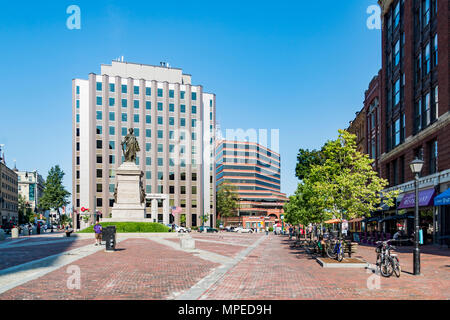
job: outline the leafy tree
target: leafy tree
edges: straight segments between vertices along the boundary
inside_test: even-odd
[[[236,216],[236,212],[238,205],[238,199],[239,199],[237,191],[237,187],[230,184],[224,181],[219,187],[216,194],[217,211],[220,217],[229,217]]]
[[[181,214],[180,219],[180,224],[181,226],[185,226],[186,222],[186,216],[185,214]]]
[[[49,172],[45,183],[44,184],[44,190],[43,195],[40,202],[41,206],[44,210],[48,210],[53,209],[59,213],[59,209],[69,204],[68,198],[72,195],[65,189],[62,182],[65,174],[60,168],[58,164],[56,166],[51,168]]]
[[[18,206],[19,224],[27,223],[34,220],[35,215],[31,208],[30,204],[26,202],[26,198],[23,195],[19,194],[18,201]]]
[[[311,200],[310,204],[316,207],[323,212],[323,217],[333,217],[342,219],[344,216],[348,219],[365,216],[370,216],[370,213],[381,209],[380,205],[382,198],[387,205],[392,206],[394,198],[398,196],[398,192],[382,192],[388,184],[388,181],[379,177],[372,167],[373,159],[370,159],[368,155],[358,152],[356,148],[356,136],[344,130],[339,130],[339,136],[337,140],[328,142],[323,148],[322,151],[324,162],[319,165],[313,165],[309,175],[305,180],[305,184],[308,185],[315,196]]]
[[[300,149],[297,156],[296,173],[296,177],[300,179],[300,180],[304,180],[309,174],[312,166],[321,164],[323,161],[323,159],[321,151],[313,150],[311,151],[307,149]]]

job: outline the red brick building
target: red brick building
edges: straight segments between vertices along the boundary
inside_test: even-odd
[[[449,64],[449,52],[450,0],[380,0],[383,24],[382,37],[382,69],[378,77],[381,85],[381,138],[379,164],[381,176],[389,180],[391,189],[400,189],[402,193],[398,200],[400,204],[395,212],[385,213],[398,215],[400,207],[403,213],[413,212],[414,208],[400,203],[403,197],[414,190],[414,177],[409,166],[410,162],[416,158],[422,159],[425,163],[422,171],[420,185],[421,192],[434,188],[436,195],[450,188],[450,115],[449,86],[450,75]],[[450,234],[450,206],[434,207],[431,200],[421,208],[422,226],[435,236],[434,242],[441,236]],[[405,219],[405,225],[412,226],[412,219]]]

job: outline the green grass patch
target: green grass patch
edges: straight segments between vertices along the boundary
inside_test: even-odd
[[[169,228],[166,226],[158,223],[136,222],[101,222],[102,227],[105,228],[108,226],[116,226],[116,232],[119,233],[164,233],[169,232]],[[93,225],[83,230],[76,233],[94,233],[94,225]]]

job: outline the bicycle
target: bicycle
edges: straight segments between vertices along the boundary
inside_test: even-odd
[[[393,239],[385,241],[377,241],[376,244],[377,260],[376,265],[380,272],[383,277],[390,277],[394,273],[398,279],[401,274],[401,268],[397,254],[392,254],[391,251],[397,248],[389,244]]]
[[[326,251],[329,258],[334,259],[341,263],[344,257],[344,250],[343,241],[342,239],[332,240],[330,238],[328,247]]]

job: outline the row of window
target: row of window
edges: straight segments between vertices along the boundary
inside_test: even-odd
[[[416,57],[415,70],[415,80],[416,84],[418,83],[431,72],[431,70],[438,66],[438,35],[436,34],[432,37],[432,41],[427,43],[420,51]]]
[[[140,86],[133,86],[133,91],[134,95],[139,95],[140,93]],[[126,85],[121,85],[121,90],[122,94],[127,94],[128,92],[128,86]],[[96,85],[96,90],[98,91],[102,91],[103,87],[103,83],[101,82],[97,82]],[[157,91],[157,96],[160,97],[164,97],[164,91],[162,88],[158,88]],[[147,96],[151,96],[151,87],[145,87],[145,95]],[[113,93],[115,92],[115,84],[111,83],[109,85],[109,91]],[[169,89],[169,98],[174,98],[175,96],[175,91],[171,89]],[[192,91],[191,96],[191,100],[197,100],[197,93]],[[184,91],[180,91],[180,99],[185,99],[185,96],[186,92]],[[79,87],[77,87],[77,94],[79,94]]]

